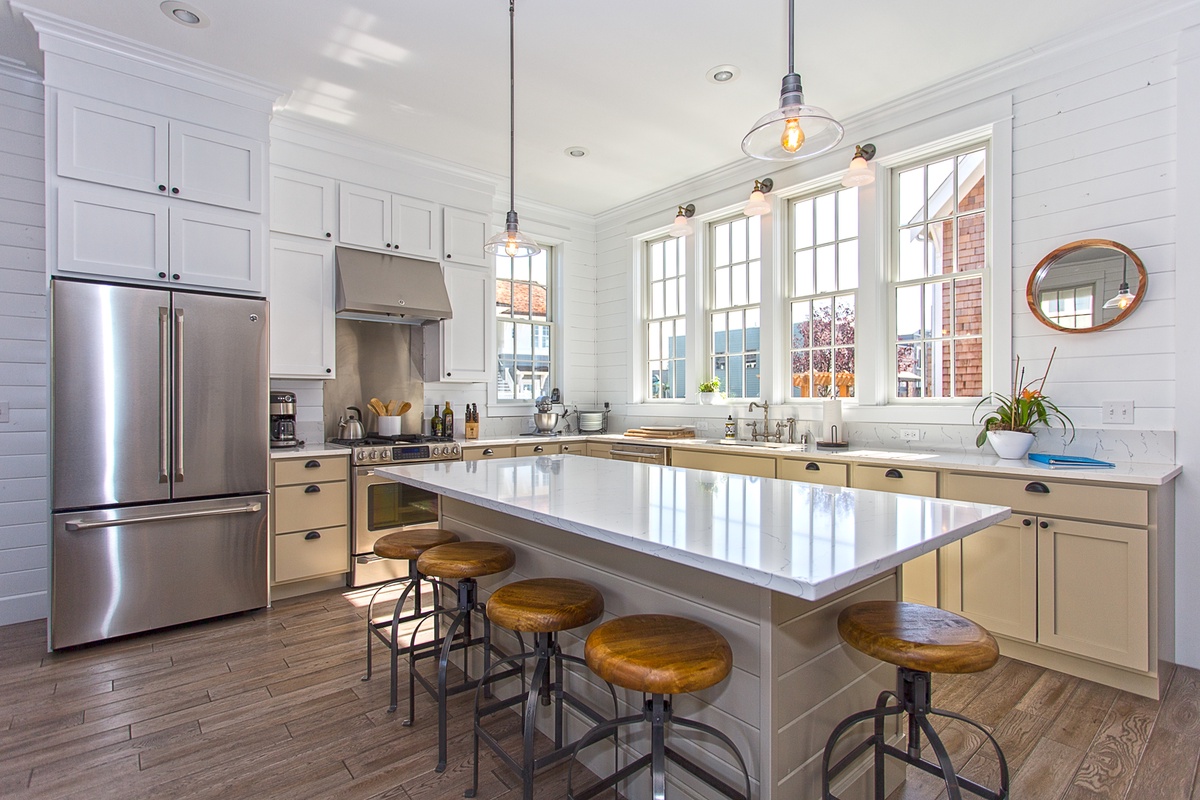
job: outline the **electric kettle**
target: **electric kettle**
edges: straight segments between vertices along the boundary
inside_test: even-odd
[[[356,407],[347,407],[348,412],[354,412],[354,416],[344,416],[339,418],[339,431],[343,439],[355,440],[365,438],[366,434],[364,426],[361,420],[361,411]]]

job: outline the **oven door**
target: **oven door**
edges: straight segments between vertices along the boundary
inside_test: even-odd
[[[356,467],[354,471],[352,563],[351,586],[360,586],[406,576],[408,572],[407,562],[391,559],[380,559],[373,554],[374,543],[384,535],[406,529],[438,527],[439,521],[439,499],[437,494],[375,475],[372,467]]]

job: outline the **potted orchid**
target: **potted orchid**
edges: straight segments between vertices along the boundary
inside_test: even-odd
[[[1057,348],[1054,348],[1042,378],[1024,382],[1024,369],[1017,357],[1011,394],[992,392],[980,400],[976,407],[976,413],[986,403],[995,401],[996,407],[985,414],[980,421],[982,428],[976,440],[977,447],[982,447],[986,440],[1002,459],[1022,459],[1033,446],[1035,426],[1058,424],[1065,430],[1070,427],[1072,441],[1075,433],[1072,420],[1042,392]]]

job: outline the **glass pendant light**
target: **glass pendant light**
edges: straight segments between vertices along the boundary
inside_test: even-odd
[[[1110,309],[1116,308],[1123,311],[1131,305],[1135,300],[1135,295],[1131,292],[1127,279],[1127,256],[1123,256],[1122,282],[1116,295],[1103,304],[1103,309]]]
[[[783,77],[779,108],[761,117],[742,140],[742,149],[747,156],[764,160],[794,161],[808,158],[830,150],[841,141],[845,129],[826,111],[818,107],[805,105],[800,77],[794,70],[794,0],[788,0],[788,74]]]
[[[486,253],[493,255],[505,255],[511,257],[527,257],[541,252],[540,246],[519,230],[518,217],[515,207],[515,45],[514,32],[515,0],[510,0],[510,209],[507,213],[505,230],[493,235],[485,244],[484,249]]]

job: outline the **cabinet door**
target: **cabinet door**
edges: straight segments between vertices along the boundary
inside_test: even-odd
[[[168,181],[168,122],[166,118],[130,108],[60,92],[57,103],[57,172],[61,176],[145,192],[166,193]]]
[[[569,454],[586,455],[587,447],[586,442],[563,442],[560,447],[560,452],[564,454]]]
[[[443,230],[445,259],[457,264],[467,264],[491,267],[489,256],[482,250],[489,237],[489,222],[486,214],[454,208],[443,208]]]
[[[340,526],[318,530],[302,531],[278,535],[273,540],[273,584],[340,573],[349,571],[350,546],[347,526]]]
[[[462,448],[463,461],[470,461],[497,458],[510,458],[515,456],[515,448],[512,444],[502,446],[476,447]]]
[[[166,202],[119,189],[84,183],[64,182],[58,189],[57,247],[58,255],[53,268],[55,272],[81,273],[109,277],[153,281],[168,280],[169,224]]]
[[[273,167],[271,172],[270,225],[272,231],[331,241],[334,222],[335,184],[333,179],[280,167]]]
[[[549,455],[559,454],[561,451],[561,446],[556,443],[539,443],[535,444],[529,444],[515,445],[514,456],[526,456]]]
[[[673,451],[671,463],[674,466],[723,472],[740,475],[775,478],[775,458],[723,453],[715,453],[677,449]]]
[[[1038,642],[1070,652],[1143,671],[1149,669],[1148,564],[1147,530],[1040,517],[1038,523]]]
[[[784,459],[779,462],[778,478],[796,481],[823,485],[843,487],[848,486],[848,465],[810,460]]]
[[[338,239],[342,243],[378,249],[392,249],[391,228],[392,214],[390,193],[342,182],[339,186]]]
[[[935,471],[855,464],[851,474],[851,486],[857,488],[933,497],[937,497],[937,475]],[[938,551],[919,556],[901,566],[901,594],[904,601],[937,607],[939,603],[938,573],[939,569]]]
[[[334,258],[332,245],[296,241],[275,237],[271,242],[269,294],[271,304],[270,327],[270,368],[272,377],[334,378],[335,374]]]
[[[260,216],[225,209],[196,207],[186,204],[173,204],[170,210],[170,269],[172,281],[181,284],[259,293],[263,293],[263,248],[262,221]]]
[[[170,195],[181,199],[258,213],[262,211],[262,186],[264,178],[263,143],[250,138],[189,123],[171,121],[169,127],[170,140],[169,153]]]
[[[446,264],[442,267],[453,312],[453,318],[438,323],[436,331],[426,327],[427,342],[433,346],[427,353],[440,361],[437,372],[427,376],[427,380],[454,382],[487,382],[491,363],[488,344],[490,327],[494,318],[488,304],[493,279],[490,270]]]
[[[393,239],[392,249],[408,255],[438,260],[439,247],[436,235],[437,209],[435,204],[414,198],[394,194],[391,199],[392,218],[391,227]]]
[[[598,443],[588,442],[586,449],[586,456],[591,457],[605,459],[611,459],[611,444],[603,443]],[[677,450],[676,454],[683,452]]]
[[[987,528],[939,550],[941,560],[941,603],[943,608],[966,616],[994,633],[1030,642],[1037,641],[1037,537],[1034,516],[1019,516]]]

